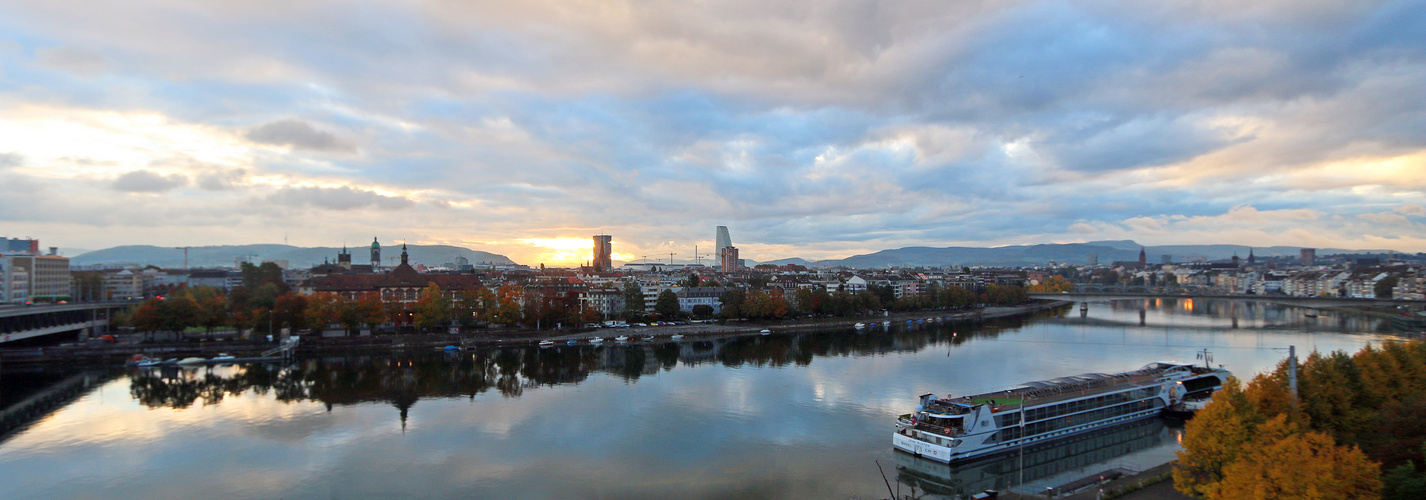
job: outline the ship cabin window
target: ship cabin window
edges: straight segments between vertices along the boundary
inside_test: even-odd
[[[1222,381],[1216,376],[1211,375],[1192,379],[1183,382],[1183,386],[1186,393],[1192,393],[1208,389],[1215,389],[1222,386]]]
[[[926,423],[933,426],[949,429],[954,433],[962,431],[964,427],[964,417],[960,416],[944,417],[932,415],[927,416]]]

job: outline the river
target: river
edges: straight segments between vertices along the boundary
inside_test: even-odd
[[[1213,360],[1245,378],[1274,367],[1294,344],[1302,357],[1311,351],[1351,350],[1397,338],[1378,320],[1328,313],[1309,318],[1301,308],[1249,302],[1165,299],[1104,302],[985,324],[898,323],[888,327],[669,341],[649,344],[497,349],[454,353],[428,351],[304,359],[294,364],[84,372],[88,384],[64,405],[0,441],[0,496],[15,498],[169,498],[207,496],[230,498],[376,498],[381,497],[584,498],[887,498],[892,491],[946,498],[994,487],[1034,493],[1112,468],[1137,470],[1167,462],[1177,449],[1181,426],[1157,419],[1018,455],[952,467],[893,452],[889,443],[895,415],[910,411],[920,393],[963,394],[1006,388],[1022,382],[1082,373],[1132,370],[1157,359],[1196,362],[1205,349]],[[10,395],[80,374],[11,372],[0,373],[0,388]]]

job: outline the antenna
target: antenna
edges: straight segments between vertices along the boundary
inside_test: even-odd
[[[1212,353],[1206,348],[1201,351],[1197,353],[1196,358],[1204,360],[1206,368],[1211,368],[1212,357]]]
[[[185,270],[189,269],[188,260],[188,255],[190,246],[186,246],[184,247],[175,247],[175,249],[180,249],[184,251],[184,268]]]

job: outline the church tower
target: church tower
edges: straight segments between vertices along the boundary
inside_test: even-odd
[[[370,249],[371,268],[373,273],[377,273],[381,272],[381,247],[376,237],[374,237]]]

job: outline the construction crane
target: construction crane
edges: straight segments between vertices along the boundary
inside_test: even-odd
[[[189,250],[193,247],[187,246],[183,247],[173,247],[176,249],[180,249],[184,251],[184,268],[185,270],[189,269],[189,263],[188,258]]]
[[[673,264],[673,258],[676,254],[675,252],[671,252],[669,253],[670,257],[670,260],[669,263],[671,267]]]

